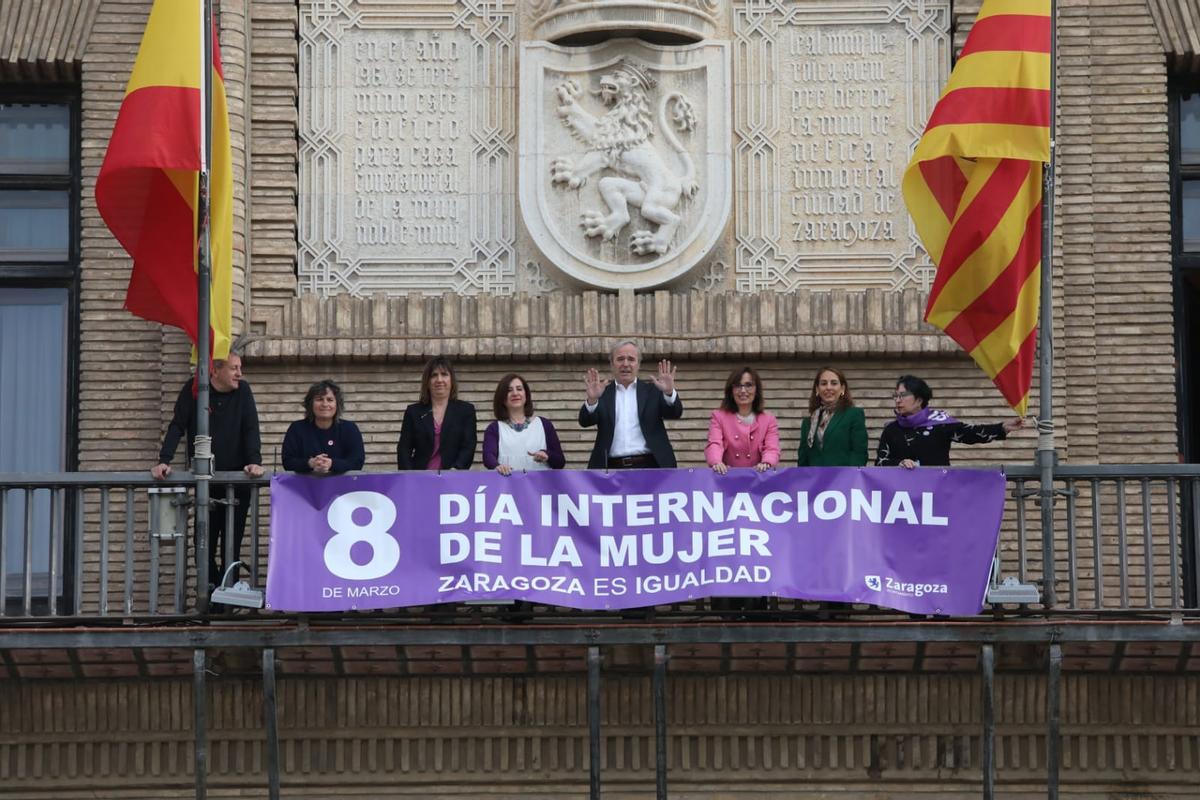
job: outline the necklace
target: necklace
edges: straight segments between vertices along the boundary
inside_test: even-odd
[[[756,415],[752,410],[749,414],[745,415],[735,412],[735,415],[740,423],[748,426],[754,424],[756,419]]]
[[[530,425],[532,420],[531,418],[526,418],[523,422],[517,423],[510,420],[506,420],[506,424],[516,432],[520,432],[526,429]]]

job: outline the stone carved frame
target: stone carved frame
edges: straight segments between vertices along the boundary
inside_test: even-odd
[[[398,17],[394,5],[370,0],[300,0],[300,54],[301,82],[314,76],[337,87],[339,41],[347,28],[375,29],[462,30],[471,34],[470,70],[475,84],[488,90],[472,92],[468,111],[471,169],[468,205],[470,256],[439,261],[420,258],[364,258],[353,264],[339,249],[346,226],[334,193],[322,189],[336,184],[340,159],[345,157],[336,139],[342,133],[344,93],[334,90],[325,95],[331,102],[324,107],[319,92],[300,91],[298,286],[301,294],[366,296],[376,293],[398,294],[411,292],[512,295],[517,285],[515,169],[516,107],[516,14],[509,0],[460,0],[443,8],[422,7]]]
[[[651,287],[679,282],[713,251],[725,231],[734,194],[729,167],[730,129],[727,100],[730,74],[728,43],[707,42],[681,46],[661,46],[621,37],[587,48],[565,48],[543,42],[527,42],[522,49],[521,96],[526,110],[521,129],[519,191],[525,226],[541,252],[555,268],[581,284],[611,289]],[[596,169],[585,191],[593,192],[588,201],[578,189],[552,179],[556,160],[582,163],[605,150],[571,135],[560,111],[563,101],[552,88],[568,78],[580,86],[585,97],[602,75],[626,59],[649,70],[661,83],[647,95],[652,107],[656,139],[649,143],[651,153],[667,157],[658,167],[682,178],[681,166],[667,143],[674,132],[659,126],[660,101],[687,93],[695,104],[695,130],[682,135],[682,144],[696,166],[696,196],[681,196],[670,209],[683,219],[668,251],[631,255],[626,237],[640,226],[655,230],[659,224],[642,221],[624,225],[624,233],[610,240],[596,236],[584,238],[576,211],[608,212],[613,206],[593,190],[620,170]],[[621,179],[652,181],[659,172],[625,173]],[[589,102],[585,113],[610,117],[612,111]],[[629,201],[637,216],[642,214],[641,201]],[[698,81],[695,87],[682,82],[689,78]]]
[[[774,142],[781,140],[784,109],[770,76],[780,74],[781,48],[777,34],[788,25],[829,25],[904,24],[908,79],[913,88],[904,123],[906,154],[911,154],[947,75],[927,75],[925,67],[933,56],[942,66],[950,63],[949,0],[831,0],[799,3],[794,0],[742,0],[733,5],[734,58],[743,70],[734,102],[735,183],[745,191],[735,211],[735,285],[738,292],[791,291],[801,288],[829,288],[824,272],[837,271],[839,286],[880,287],[895,291],[914,287],[929,288],[934,270],[909,220],[904,240],[892,255],[849,254],[841,255],[790,253],[781,245],[782,209],[773,199],[781,183],[779,148]]]

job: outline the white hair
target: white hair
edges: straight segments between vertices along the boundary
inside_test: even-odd
[[[628,345],[633,346],[637,350],[639,361],[640,361],[641,354],[640,347],[637,342],[629,339],[625,339],[616,344],[610,351],[610,363],[615,357],[616,350]]]

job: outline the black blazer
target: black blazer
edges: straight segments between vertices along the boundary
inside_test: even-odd
[[[669,403],[661,391],[651,381],[637,381],[637,399],[639,423],[648,447],[660,468],[676,468],[677,462],[663,420],[681,418],[683,412],[682,399],[677,395],[674,403]],[[596,441],[589,459],[588,469],[606,469],[615,429],[615,404],[616,384],[611,382],[605,388],[594,411],[588,412],[586,402],[581,408],[578,421],[582,427],[598,426]]]
[[[459,400],[450,400],[442,423],[440,446],[442,469],[468,470],[473,462],[477,442],[476,419],[475,407],[470,403]],[[417,403],[407,407],[403,419],[397,450],[397,470],[424,470],[433,455],[434,431],[432,408],[429,404]]]

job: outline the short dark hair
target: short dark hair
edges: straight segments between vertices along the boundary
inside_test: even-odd
[[[750,374],[754,382],[756,389],[755,397],[752,403],[752,411],[757,414],[762,412],[764,405],[762,380],[758,372],[753,367],[745,366],[731,372],[725,383],[724,394],[721,407],[727,411],[736,412],[738,407],[733,395],[734,386],[739,383],[743,374]]]
[[[526,417],[531,417],[534,412],[534,407],[531,390],[527,381],[520,375],[516,373],[509,373],[502,378],[497,385],[494,395],[493,404],[494,413],[497,420],[506,420],[510,417],[506,402],[506,398],[512,380],[520,380],[525,392],[526,399],[523,410]]]
[[[449,373],[451,380],[451,386],[449,400],[457,399],[457,379],[452,364],[448,358],[440,354],[431,358],[425,366],[422,372],[419,401],[426,405],[431,404],[430,383],[433,372],[439,368]]]
[[[338,385],[331,379],[324,379],[313,384],[309,387],[303,402],[304,406],[305,418],[310,423],[315,422],[315,416],[312,409],[314,400],[328,392],[333,394],[336,404],[336,409],[334,419],[335,424],[340,420],[344,407],[342,391]]]
[[[854,405],[851,391],[847,380],[842,371],[836,368],[826,366],[818,369],[814,376],[808,408],[810,414],[816,411],[821,402],[818,392],[821,375],[826,372],[830,372],[836,375],[844,388],[843,396],[835,404],[833,414],[842,411]]]
[[[918,377],[907,374],[899,377],[896,384],[903,387],[921,402],[922,408],[926,408],[933,397],[933,392],[927,383]]]

